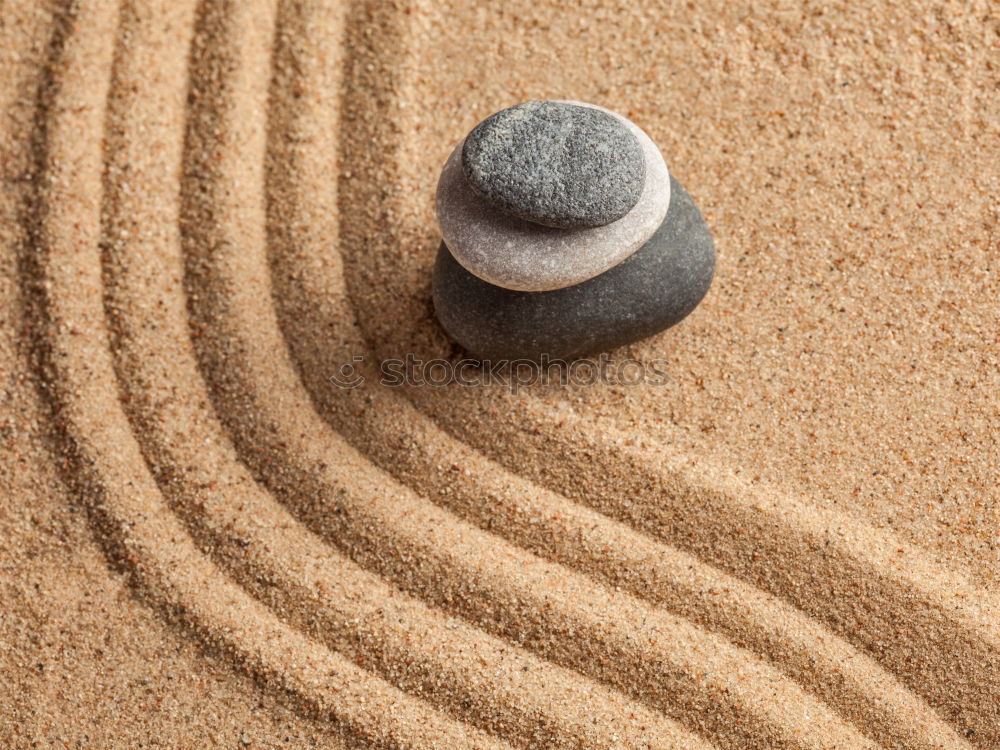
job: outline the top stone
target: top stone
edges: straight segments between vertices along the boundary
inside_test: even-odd
[[[622,218],[636,205],[642,192],[646,175],[644,156],[638,139],[621,121],[601,110],[558,101],[529,101],[497,112],[479,124],[466,138],[462,153],[463,172],[473,190],[502,211],[532,222],[557,228],[581,228],[602,226]]]

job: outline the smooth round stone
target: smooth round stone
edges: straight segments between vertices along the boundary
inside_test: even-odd
[[[646,179],[638,202],[623,218],[600,227],[577,229],[561,229],[542,226],[499,211],[469,188],[461,163],[462,143],[455,149],[446,163],[437,186],[436,202],[437,216],[443,239],[457,261],[472,274],[494,285],[520,291],[547,291],[577,284],[602,273],[630,256],[650,238],[662,222],[670,202],[670,175],[658,147],[638,126],[616,113],[598,108],[617,118],[631,130],[642,147],[646,170]]]
[[[439,249],[433,275],[433,299],[437,317],[448,334],[472,355],[482,360],[521,359],[539,360],[543,353],[554,359],[567,359],[603,351],[642,339],[678,323],[698,305],[710,287],[715,265],[714,241],[700,212],[684,188],[672,178],[672,197],[668,215],[648,242],[626,260],[601,275],[571,287],[540,293],[515,291],[491,285],[473,275],[457,263],[445,245]]]
[[[526,220],[557,228],[577,228],[601,226],[622,218],[638,202],[645,179],[645,163],[639,140],[620,120],[601,110],[561,101],[529,101],[497,112],[476,126],[466,138],[462,149],[462,163],[465,176],[473,189],[496,208]]]

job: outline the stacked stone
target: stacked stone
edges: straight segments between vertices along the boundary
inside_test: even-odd
[[[602,351],[650,336],[680,321],[698,305],[710,286],[715,266],[714,244],[700,211],[669,171],[658,148],[641,129],[625,117],[595,105],[558,101],[529,101],[501,111],[481,122],[456,148],[444,166],[437,188],[437,214],[443,238],[434,269],[433,293],[436,315],[450,336],[479,359],[570,358]]]

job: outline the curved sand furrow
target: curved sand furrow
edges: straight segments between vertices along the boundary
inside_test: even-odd
[[[118,14],[110,2],[79,3],[60,22],[65,38],[54,46],[61,75],[43,92],[48,118],[40,123],[38,167],[43,176],[29,229],[37,242],[23,261],[26,288],[35,290],[38,314],[45,323],[36,344],[48,387],[42,395],[53,410],[55,440],[64,460],[67,480],[75,487],[94,520],[94,528],[112,561],[128,571],[140,592],[168,616],[190,627],[208,647],[245,669],[267,686],[291,694],[303,711],[339,725],[350,739],[379,747],[403,748],[430,741],[446,746],[500,747],[464,725],[451,722],[281,623],[275,616],[229,581],[192,546],[186,532],[164,506],[118,402],[101,297],[100,254],[101,137]]]
[[[1000,684],[1000,606],[992,593],[972,583],[969,577],[935,564],[923,551],[885,531],[867,527],[858,520],[804,500],[751,487],[714,462],[674,455],[664,448],[637,447],[630,436],[604,425],[598,430],[575,415],[522,405],[523,426],[498,427],[506,446],[531,459],[515,467],[492,448],[500,434],[483,435],[470,428],[462,413],[435,403],[435,417],[443,427],[511,470],[520,468],[528,478],[694,556],[791,604],[878,662],[978,745],[1000,741],[1000,727],[995,720]],[[632,500],[638,495],[661,498],[660,503],[639,506]],[[948,655],[943,659],[927,660],[927,653]]]
[[[142,10],[146,25],[128,24],[129,53],[118,62],[110,107],[104,231],[106,303],[114,336],[115,359],[124,399],[137,439],[169,502],[185,518],[196,538],[236,579],[292,622],[395,684],[487,728],[510,735],[518,744],[539,743],[548,747],[605,747],[620,739],[636,747],[703,746],[655,714],[454,620],[427,609],[331,551],[261,492],[233,453],[205,398],[188,336],[184,297],[178,283],[183,273],[175,204],[171,212],[161,208],[174,202],[182,120],[154,87],[139,87],[138,70],[148,76],[150,60],[173,60],[161,37],[150,31],[169,19]],[[248,13],[256,30],[268,24]],[[181,112],[183,104],[175,97],[170,102]],[[172,82],[165,73],[154,80]]]
[[[809,501],[731,479],[727,467],[669,452],[657,446],[635,447],[637,440],[602,423],[598,428],[570,409],[550,409],[536,399],[479,393],[479,389],[452,388],[444,399],[429,388],[410,390],[414,403],[454,436],[512,471],[683,550],[786,601],[820,621],[888,669],[977,745],[1000,741],[996,708],[1000,691],[1000,606],[994,593],[971,582],[971,577],[934,563],[925,552],[887,532],[867,526],[855,517]],[[373,290],[391,285],[402,309],[390,317],[356,303],[355,310],[367,339],[383,339],[387,318],[413,329],[396,340],[427,342],[436,336],[419,300],[427,296],[423,277],[413,274],[412,247],[421,243],[421,229],[411,224],[406,185],[421,183],[406,168],[422,166],[420,134],[396,132],[397,105],[384,95],[365,97],[366,69],[360,65],[353,68],[358,78],[346,98],[356,108],[351,121],[368,127],[344,129],[344,166],[353,192],[341,194],[341,211],[357,219],[341,228],[347,286],[355,300],[376,300]],[[397,40],[371,53],[372,60],[395,56],[402,78],[390,88],[401,101],[420,100],[420,80],[406,80],[405,44]],[[373,142],[382,161],[394,160],[386,169],[402,187],[389,191],[380,179],[356,177],[370,173]],[[408,139],[413,143],[400,154],[385,147]],[[480,421],[468,415],[500,415],[509,418]],[[948,658],[926,659],[926,653],[949,654]],[[635,503],[635,498],[661,498],[658,502]],[[399,351],[375,351],[375,355],[398,356]]]
[[[367,369],[368,383],[355,390],[332,390],[326,376],[364,348],[344,293],[341,266],[329,257],[328,238],[335,233],[336,174],[308,169],[335,149],[334,136],[328,125],[337,114],[324,68],[315,49],[291,47],[287,65],[278,67],[291,79],[273,93],[273,105],[284,108],[280,133],[272,138],[270,225],[272,276],[276,305],[289,345],[316,405],[354,446],[368,454],[382,468],[423,495],[436,498],[459,515],[545,557],[580,568],[614,586],[620,586],[714,630],[768,658],[886,745],[908,747],[961,747],[965,744],[922,702],[871,661],[804,614],[773,597],[609,519],[535,486],[481,458],[422,418],[391,390],[370,387],[375,375]]]
[[[284,350],[267,301],[270,293],[260,220],[245,200],[235,201],[236,188],[254,184],[252,155],[261,135],[253,128],[252,101],[241,77],[215,74],[202,77],[219,84],[213,100],[191,118],[201,132],[186,173],[198,176],[183,193],[191,199],[185,220],[192,313],[199,324],[195,341],[217,408],[245,461],[314,528],[356,558],[410,590],[467,616],[480,626],[519,640],[533,650],[633,693],[697,726],[707,724],[721,743],[734,745],[822,746],[839,732],[842,745],[865,746],[867,742],[797,687],[747,654],[626,596],[608,594],[580,576],[544,562],[460,522],[401,489],[384,502],[368,501],[367,495],[391,491],[387,476],[373,470],[314,415],[288,363],[260,353]],[[797,727],[794,716],[825,716],[823,731],[811,736]],[[607,611],[615,611],[623,622],[610,633],[603,621]],[[230,62],[214,66],[213,71],[247,71],[249,65]],[[216,45],[214,54],[236,54],[253,46],[243,42],[232,52]],[[718,704],[713,717],[703,717],[705,705]],[[228,141],[242,144],[240,154],[224,147]],[[504,623],[505,610],[518,615],[514,622]],[[746,681],[761,682],[747,690]]]

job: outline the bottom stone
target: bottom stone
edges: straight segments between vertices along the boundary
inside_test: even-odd
[[[708,291],[714,273],[715,253],[713,240],[701,213],[683,187],[671,175],[671,200],[666,218],[648,242],[627,259],[598,276],[574,286],[543,292],[514,291],[490,284],[469,273],[453,257],[442,242],[434,267],[433,298],[436,314],[446,333],[477,359],[539,359],[544,353],[553,359],[566,359],[592,354],[636,341],[672,326],[690,314]]]

